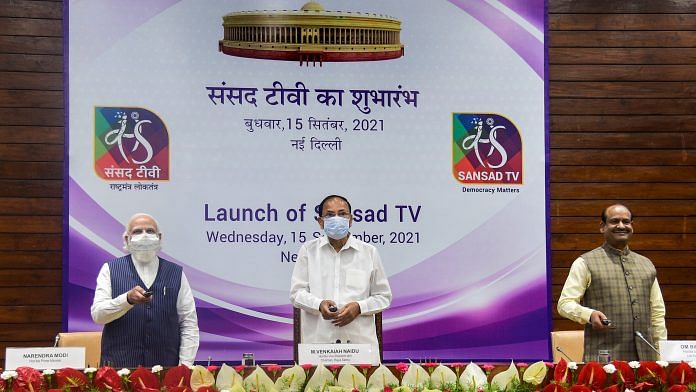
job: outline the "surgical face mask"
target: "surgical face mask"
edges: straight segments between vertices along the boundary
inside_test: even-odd
[[[324,231],[328,237],[335,240],[339,240],[347,236],[349,228],[349,219],[343,217],[337,216],[333,216],[335,217],[324,218]]]
[[[157,251],[160,250],[160,239],[158,235],[146,233],[132,235],[129,240],[127,246],[128,250],[132,253],[135,259],[141,262],[146,262],[154,260]]]

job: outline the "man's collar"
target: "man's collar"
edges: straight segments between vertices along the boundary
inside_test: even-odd
[[[357,239],[349,233],[349,237],[344,247],[351,247],[357,250]]]
[[[611,254],[619,256],[625,256],[629,254],[631,252],[628,245],[622,250],[617,249],[613,247],[606,242],[601,247]]]
[[[330,246],[329,239],[328,241],[328,236],[324,235],[325,236],[319,237],[319,247],[322,247],[328,245]]]

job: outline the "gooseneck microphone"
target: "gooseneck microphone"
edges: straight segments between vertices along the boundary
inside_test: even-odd
[[[559,352],[571,362],[574,362],[574,360],[561,349],[560,346],[556,346],[555,349]]]
[[[660,352],[644,337],[640,331],[635,331],[635,335],[639,338],[646,344],[656,353],[660,356]]]

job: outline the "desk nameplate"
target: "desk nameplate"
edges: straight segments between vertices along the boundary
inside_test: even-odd
[[[299,363],[316,365],[321,364],[368,364],[372,362],[372,346],[369,344],[298,344],[298,351]]]
[[[669,362],[677,362],[684,361],[688,362],[692,361],[696,361],[696,340],[666,340],[659,342],[660,356],[662,360]]]
[[[5,358],[6,369],[13,370],[21,366],[31,367],[37,369],[59,369],[69,367],[82,370],[85,366],[85,347],[24,347],[16,348],[8,347],[6,350],[6,360]]]

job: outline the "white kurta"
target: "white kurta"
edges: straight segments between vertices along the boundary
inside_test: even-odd
[[[338,252],[331,246],[327,238],[324,236],[304,243],[300,249],[291,280],[290,300],[294,306],[302,309],[301,340],[305,343],[332,343],[336,342],[360,344],[367,343],[372,345],[373,364],[379,364],[379,352],[374,319],[374,314],[388,308],[392,297],[391,290],[377,249],[373,246],[350,236],[343,248]],[[349,324],[343,327],[336,327],[328,320],[323,319],[319,310],[320,303],[326,299],[335,301],[339,309],[352,301],[360,305],[361,314]]]

